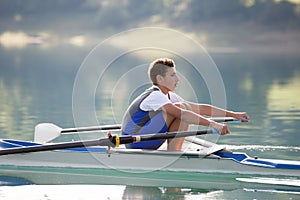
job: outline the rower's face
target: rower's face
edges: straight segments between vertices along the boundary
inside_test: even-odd
[[[160,85],[165,87],[169,89],[171,91],[175,91],[176,88],[178,84],[179,80],[178,76],[177,75],[175,67],[168,67],[165,76],[161,76],[160,83],[159,83]]]

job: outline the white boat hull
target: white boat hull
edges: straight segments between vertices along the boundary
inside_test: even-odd
[[[259,159],[258,163],[251,163],[254,159],[250,157],[239,162],[233,160],[229,158],[221,158],[216,155],[212,155],[207,157],[203,157],[203,152],[199,151],[179,152],[154,151],[132,150],[117,149],[108,154],[104,149],[105,148],[94,148],[92,152],[86,151],[75,151],[67,150],[27,153],[23,154],[5,155],[1,156],[0,163],[0,175],[7,176],[12,176],[24,178],[36,184],[106,184],[156,186],[177,187],[191,187],[232,189],[243,187],[244,184],[255,184],[251,182],[241,182],[237,180],[240,178],[265,177],[291,179],[295,180],[299,183],[300,169],[291,169],[277,168],[270,166],[265,166],[265,163],[296,164],[300,166],[300,161],[295,161]],[[281,185],[279,186],[284,188],[287,186]]]
[[[104,169],[111,169],[134,173],[137,171],[150,172],[160,170],[158,171],[193,172],[216,173],[245,174],[254,175],[268,175],[291,176],[300,177],[300,171],[296,169],[294,170],[281,169],[265,167],[246,165],[225,158],[210,158],[197,157],[195,153],[191,156],[168,155],[121,153],[113,153],[111,154],[95,152],[84,152],[62,151],[52,151],[50,152],[39,152],[24,154],[1,156],[0,165],[20,166],[37,167],[49,167],[72,168]],[[269,160],[272,161],[283,161],[279,160]],[[267,161],[269,159],[263,159]]]

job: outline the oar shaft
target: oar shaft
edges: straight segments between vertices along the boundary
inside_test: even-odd
[[[136,142],[140,142],[165,139],[170,139],[183,137],[201,135],[208,134],[217,133],[217,131],[213,129],[214,130],[204,130],[192,131],[174,132],[170,132],[155,134],[134,135],[114,136],[109,136],[110,142],[109,144],[117,145],[118,146],[120,144],[128,144]],[[110,145],[100,145],[103,146],[112,146]]]
[[[153,134],[141,135],[140,138],[141,139],[140,141],[160,140],[161,139],[170,139],[182,137],[193,136],[207,134],[215,133],[215,130],[200,130],[196,131],[192,131],[176,132],[169,132],[158,134]],[[139,136],[135,136],[133,137],[137,137]]]
[[[113,146],[121,144],[127,144],[135,142],[139,142],[146,141],[164,139],[169,139],[190,136],[197,135],[210,134],[215,132],[212,130],[201,130],[199,131],[195,131],[175,132],[171,132],[156,134],[138,135],[130,136],[132,135],[118,136],[110,136],[106,138],[94,140],[79,141],[75,142],[68,142],[52,144],[48,144],[33,146],[12,148],[8,149],[0,150],[0,155],[5,155],[23,153],[27,153],[45,151],[58,150],[62,149],[75,148],[93,146]]]
[[[95,131],[108,130],[121,129],[121,124],[115,124],[111,125],[95,126],[86,127],[68,128],[62,129],[61,132],[62,134],[66,133],[75,133],[82,132]],[[210,119],[217,122],[239,122],[241,121],[231,117],[211,117],[213,118],[208,118]]]
[[[109,146],[113,145],[108,137],[103,139],[93,140],[80,141],[74,142],[68,142],[52,144],[39,145],[35,146],[24,147],[20,147],[8,149],[0,150],[0,155],[16,154],[21,153],[27,153],[45,151],[58,150],[62,149],[73,148],[85,147],[92,146]]]
[[[63,129],[62,128],[61,133],[71,133],[92,131],[110,130],[117,129],[121,129],[121,124],[115,124],[113,125],[96,126],[86,127],[70,128]]]

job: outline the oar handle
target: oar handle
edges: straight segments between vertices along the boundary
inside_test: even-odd
[[[244,122],[242,121],[232,117],[212,117],[210,118],[209,119],[219,123],[230,122]]]

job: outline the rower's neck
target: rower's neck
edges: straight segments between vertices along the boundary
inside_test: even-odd
[[[157,85],[162,92],[162,93],[166,94],[165,95],[169,93],[170,90],[166,87],[165,86]]]

